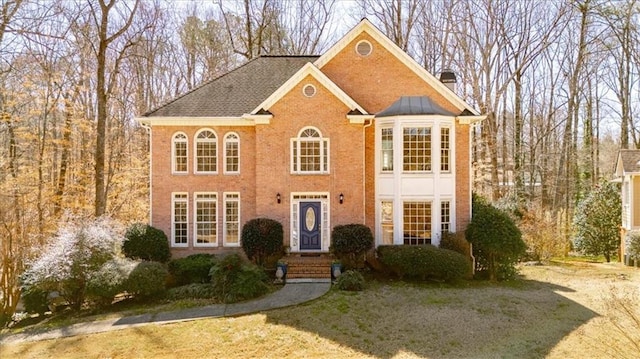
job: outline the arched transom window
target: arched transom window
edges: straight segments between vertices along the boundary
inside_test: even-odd
[[[291,152],[291,167],[292,173],[329,173],[329,142],[327,138],[323,138],[319,130],[312,127],[306,127],[299,132],[298,137],[292,139]]]
[[[187,138],[186,134],[179,132],[174,134],[172,140],[172,173],[187,173],[188,169],[188,159]]]
[[[195,173],[213,173],[217,172],[217,138],[215,133],[211,130],[206,129],[198,132],[195,139]]]

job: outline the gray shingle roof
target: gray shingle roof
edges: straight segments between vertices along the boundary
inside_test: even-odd
[[[628,173],[631,172],[640,172],[640,150],[628,149],[620,149],[618,161],[619,162],[621,161],[623,171]]]
[[[431,100],[429,97],[423,96],[403,96],[386,109],[376,114],[376,117],[381,117],[405,115],[434,115],[455,116],[455,114],[444,109]]]
[[[252,111],[263,101],[275,91],[308,62],[314,62],[319,56],[263,56],[252,60],[239,67],[176,98],[154,110],[148,112],[143,116],[152,117],[238,117]]]

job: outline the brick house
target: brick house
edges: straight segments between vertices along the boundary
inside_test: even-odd
[[[293,252],[325,252],[329,250],[331,229],[338,224],[363,223],[372,228],[377,244],[439,244],[441,231],[463,231],[471,217],[470,133],[472,125],[485,118],[455,94],[450,84],[445,84],[426,71],[365,18],[322,56],[265,56],[257,58],[137,118],[139,122],[150,130],[151,172],[151,224],[167,233],[175,258],[201,252],[221,252],[239,246],[242,224],[253,218],[268,217],[280,221],[285,229],[285,242]],[[442,80],[456,80],[449,74],[443,74]]]

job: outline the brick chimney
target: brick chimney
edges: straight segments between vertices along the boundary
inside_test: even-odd
[[[455,92],[456,88],[456,82],[457,82],[455,73],[452,70],[448,69],[444,69],[440,74],[440,81],[448,87],[451,91]]]

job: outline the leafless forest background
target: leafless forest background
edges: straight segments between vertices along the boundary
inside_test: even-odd
[[[512,0],[388,0],[384,1],[296,0],[177,1],[161,0],[0,0],[0,285],[2,313],[13,312],[18,294],[17,277],[66,215],[95,216],[106,214],[125,222],[148,220],[148,135],[133,118],[261,54],[320,54],[365,16],[434,75],[449,68],[458,74],[458,94],[489,117],[475,131],[474,157],[475,191],[497,201],[525,208],[532,223],[551,228],[555,236],[568,236],[574,204],[602,178],[610,178],[618,148],[640,148],[640,85],[637,80],[640,67],[640,1],[566,0],[542,1]]]

